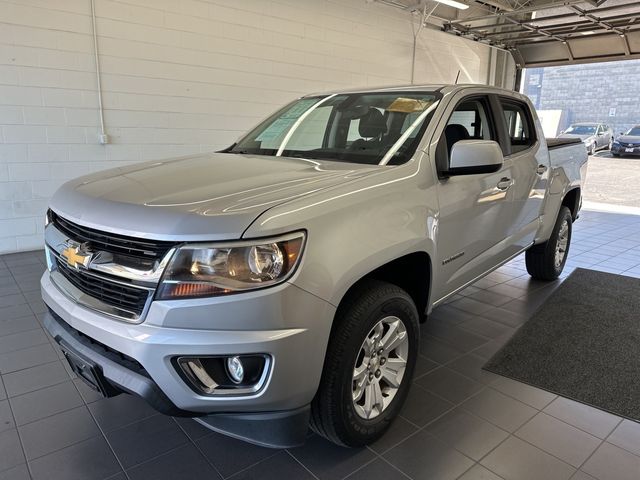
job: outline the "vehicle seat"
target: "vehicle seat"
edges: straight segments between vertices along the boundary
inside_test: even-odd
[[[454,144],[462,140],[467,140],[471,138],[469,134],[467,129],[462,125],[458,124],[451,124],[446,126],[445,131],[445,135],[449,157]]]
[[[369,108],[368,112],[360,118],[358,128],[359,134],[362,138],[354,141],[350,146],[350,150],[354,151],[358,151],[378,149],[382,146],[382,137],[387,131],[387,124],[383,114],[377,108]]]

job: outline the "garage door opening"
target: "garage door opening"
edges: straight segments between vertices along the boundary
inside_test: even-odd
[[[611,62],[525,69],[520,88],[534,103],[547,137],[576,137],[582,140],[590,154],[590,160],[583,198],[588,206],[598,208],[621,207],[624,211],[636,210],[640,214],[640,190],[637,186],[640,181],[640,111],[638,107],[638,87],[640,83],[640,59]]]

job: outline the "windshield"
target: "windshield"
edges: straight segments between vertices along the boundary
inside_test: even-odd
[[[596,125],[571,125],[565,132],[566,134],[581,135],[592,135],[596,133]]]
[[[633,136],[640,136],[640,126],[636,126],[636,127],[631,128],[627,133],[626,135]]]
[[[230,148],[227,152],[277,156],[300,157],[312,159],[321,159],[368,164],[396,165],[406,162],[413,154],[440,98],[440,94],[436,92],[400,92],[340,94],[302,98],[285,107],[270,117]]]

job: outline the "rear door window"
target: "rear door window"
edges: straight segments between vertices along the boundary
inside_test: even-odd
[[[534,145],[536,140],[535,135],[535,129],[527,105],[518,101],[502,98],[501,103],[511,148],[511,153],[517,153],[526,150]]]

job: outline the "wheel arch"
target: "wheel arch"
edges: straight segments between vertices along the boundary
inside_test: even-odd
[[[576,187],[567,191],[562,199],[561,206],[567,206],[571,212],[572,218],[574,222],[577,218],[580,207],[581,197],[581,191],[580,187]]]
[[[401,256],[378,267],[357,279],[345,292],[338,305],[338,309],[353,291],[364,281],[371,279],[388,282],[401,288],[407,292],[414,302],[422,322],[425,318],[425,313],[428,305],[432,282],[432,264],[430,255],[422,250]]]

